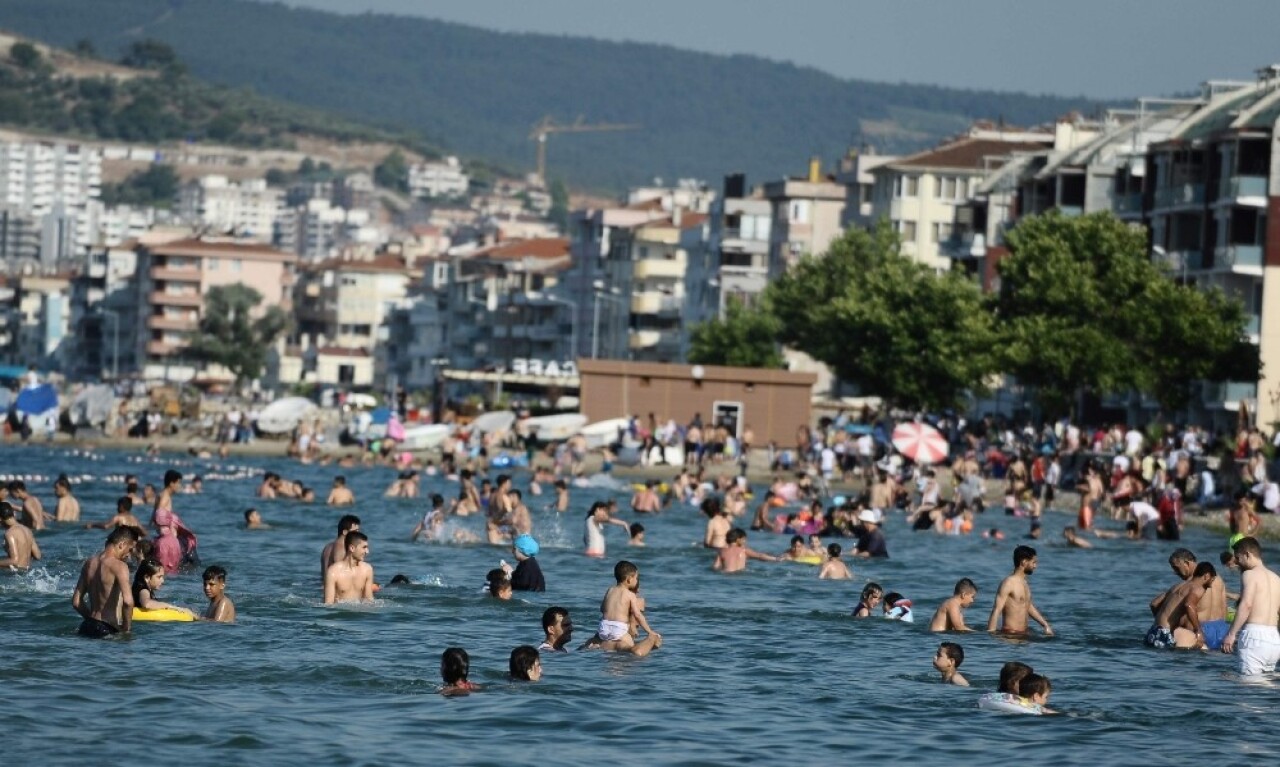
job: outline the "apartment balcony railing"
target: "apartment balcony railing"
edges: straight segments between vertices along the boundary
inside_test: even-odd
[[[1083,206],[1067,205],[1057,205],[1056,208],[1064,217],[1077,217],[1083,215]]]
[[[629,347],[632,349],[644,349],[657,346],[661,342],[663,334],[659,331],[653,330],[632,330],[629,335]]]
[[[646,291],[632,295],[630,311],[634,314],[654,315],[669,312],[679,312],[682,308],[684,302],[679,298],[656,291]]]
[[[1262,245],[1232,244],[1215,248],[1215,266],[1225,269],[1234,269],[1238,268],[1251,269],[1260,269],[1262,265]]]
[[[1185,183],[1157,189],[1155,196],[1155,208],[1201,205],[1204,203],[1204,183]]]
[[[986,255],[985,235],[980,233],[965,233],[959,235],[955,235],[945,241],[943,248],[944,254],[953,259],[969,259],[982,257]]]
[[[201,274],[200,269],[192,268],[177,268],[157,266],[151,268],[150,273],[151,278],[156,281],[177,281],[199,283]]]
[[[182,348],[180,345],[166,342],[153,340],[148,342],[146,346],[147,353],[152,355],[161,356],[172,355]]]
[[[656,278],[669,278],[678,279],[683,277],[685,273],[685,263],[681,261],[661,259],[663,260],[643,260],[635,263],[633,273],[634,278],[640,280]]]
[[[1143,202],[1143,196],[1141,192],[1117,195],[1114,200],[1114,209],[1117,214],[1137,214],[1142,212]]]
[[[1257,387],[1255,383],[1241,382],[1227,382],[1225,383],[1206,383],[1203,392],[1203,401],[1207,404],[1219,404],[1237,403],[1243,400],[1255,399],[1257,395]]]
[[[147,327],[154,330],[191,331],[195,331],[198,327],[198,321],[194,319],[172,317],[168,317],[160,315],[151,315],[147,321]]]
[[[202,298],[201,294],[193,292],[189,293],[170,293],[162,291],[157,291],[150,294],[150,302],[154,305],[163,305],[189,307],[200,307],[202,304]]]
[[[1255,198],[1265,198],[1267,194],[1268,180],[1265,176],[1250,176],[1237,175],[1222,178],[1219,185],[1219,199],[1226,200],[1233,200],[1246,197]]]

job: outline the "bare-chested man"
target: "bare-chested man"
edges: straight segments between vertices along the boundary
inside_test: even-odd
[[[328,571],[331,566],[345,558],[346,554],[346,537],[352,532],[359,531],[361,523],[359,518],[354,515],[345,515],[338,521],[338,533],[336,539],[325,546],[321,556],[321,567],[322,581],[323,583]]]
[[[277,498],[276,486],[279,481],[279,476],[272,472],[268,472],[264,474],[263,479],[256,492],[257,497],[266,499]]]
[[[631,501],[631,510],[636,513],[658,513],[661,509],[661,502],[656,491],[657,481],[648,479],[642,489],[633,494]]]
[[[1280,658],[1280,633],[1277,629],[1277,617],[1280,612],[1280,577],[1264,565],[1260,544],[1254,537],[1245,537],[1234,544],[1233,551],[1241,571],[1242,591],[1236,610],[1235,619],[1222,644],[1222,652],[1237,654],[1239,673],[1243,676],[1253,676],[1273,672]]]
[[[504,542],[503,528],[510,525],[511,517],[514,506],[514,499],[512,495],[511,480],[508,475],[503,474],[496,478],[494,488],[489,499],[486,524],[487,539],[490,544],[500,544]]]
[[[328,505],[353,505],[355,502],[355,497],[351,490],[346,486],[346,480],[345,476],[339,475],[334,478],[332,488],[327,500]]]
[[[930,627],[931,632],[957,631],[962,632],[972,631],[965,623],[963,611],[975,601],[978,591],[974,582],[968,578],[961,578],[954,587],[953,596],[944,601],[938,608],[932,620]]]
[[[1216,571],[1210,563],[1204,562],[1195,566],[1190,577],[1170,589],[1157,603],[1153,603],[1154,622],[1143,640],[1147,646],[1162,649],[1177,647],[1199,647],[1204,645],[1204,632],[1198,616],[1198,603],[1216,578]],[[1190,630],[1190,642],[1185,636]],[[1178,628],[1185,623],[1189,628]]]
[[[1176,647],[1185,648],[1204,646],[1212,650],[1219,649],[1228,629],[1226,621],[1226,596],[1225,587],[1221,578],[1214,578],[1205,592],[1192,600],[1191,606],[1196,612],[1195,624],[1187,616],[1172,627]],[[1184,581],[1191,580],[1197,566],[1197,559],[1189,549],[1180,548],[1173,551],[1168,560],[1171,569]],[[1178,584],[1153,599],[1150,605],[1153,616],[1159,613],[1167,597],[1182,584]],[[1202,632],[1204,636],[1196,636],[1196,632]]]
[[[731,520],[725,509],[717,498],[708,498],[702,502],[701,509],[708,518],[703,544],[704,548],[722,549],[727,545],[726,537],[731,528]]]
[[[33,560],[41,560],[42,554],[31,530],[17,520],[15,509],[7,504],[0,504],[0,525],[4,530],[4,543],[7,556],[0,560],[0,568],[14,568],[22,570],[29,568]]]
[[[325,575],[324,586],[324,604],[330,604],[343,601],[372,601],[373,597],[374,573],[372,568],[365,560],[369,551],[367,536],[358,531],[351,531],[346,535],[345,546],[345,558],[330,566]]]
[[[872,485],[870,490],[869,503],[869,508],[886,509],[893,507],[895,490],[894,484],[885,470],[878,470],[876,480]]]
[[[46,523],[51,519],[45,511],[41,502],[27,491],[24,482],[20,480],[15,480],[10,482],[8,486],[10,497],[21,504],[22,522],[33,530],[38,531],[45,529]]]
[[[126,495],[120,497],[117,501],[117,507],[115,515],[109,521],[98,523],[89,523],[85,524],[85,529],[112,529],[119,526],[129,526],[137,528],[142,528],[140,521],[131,512],[133,505],[132,496]]]
[[[54,492],[56,497],[55,518],[57,522],[79,522],[81,509],[79,503],[72,493],[69,481],[64,477],[58,479],[54,485]]]
[[[83,618],[78,630],[81,635],[92,638],[103,638],[122,632],[128,632],[131,628],[134,603],[130,587],[129,570],[125,560],[129,557],[142,534],[138,528],[119,526],[108,535],[103,551],[85,561],[71,600],[73,607]]]
[[[1017,546],[1013,553],[1014,570],[1000,583],[986,630],[1012,634],[1026,634],[1028,627],[1028,616],[1041,625],[1046,636],[1053,636],[1052,629],[1033,603],[1027,576],[1034,572],[1038,564],[1037,554],[1034,548],[1027,546]]]
[[[511,489],[509,493],[512,509],[508,518],[511,534],[513,540],[520,535],[532,535],[532,519],[528,507],[523,503],[522,494],[518,489]]]

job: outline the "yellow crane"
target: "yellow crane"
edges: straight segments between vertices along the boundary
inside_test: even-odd
[[[548,137],[552,134],[559,133],[575,133],[638,130],[641,126],[634,124],[606,123],[587,124],[581,115],[573,123],[565,124],[556,122],[549,114],[533,125],[529,138],[537,143],[537,175],[540,182],[546,187],[546,146]]]

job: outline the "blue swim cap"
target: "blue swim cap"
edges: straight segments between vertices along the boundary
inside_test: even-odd
[[[535,539],[530,535],[526,534],[521,534],[514,539],[513,544],[514,549],[526,557],[534,557],[539,553],[540,549],[539,545]]]

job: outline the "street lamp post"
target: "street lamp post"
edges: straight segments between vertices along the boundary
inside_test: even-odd
[[[594,290],[593,311],[592,348],[591,359],[597,359],[599,350],[598,337],[600,306],[601,298],[621,303],[624,300],[619,297],[618,288],[609,288],[606,295],[605,284],[601,281],[597,281],[593,284]]]
[[[437,424],[441,422],[443,410],[443,380],[441,368],[449,363],[448,357],[435,357],[430,360],[434,373],[434,382],[432,422]]]
[[[118,381],[118,358],[119,336],[119,315],[117,311],[105,308],[101,309],[102,314],[111,318],[113,327],[112,362],[112,378],[113,382]]]

